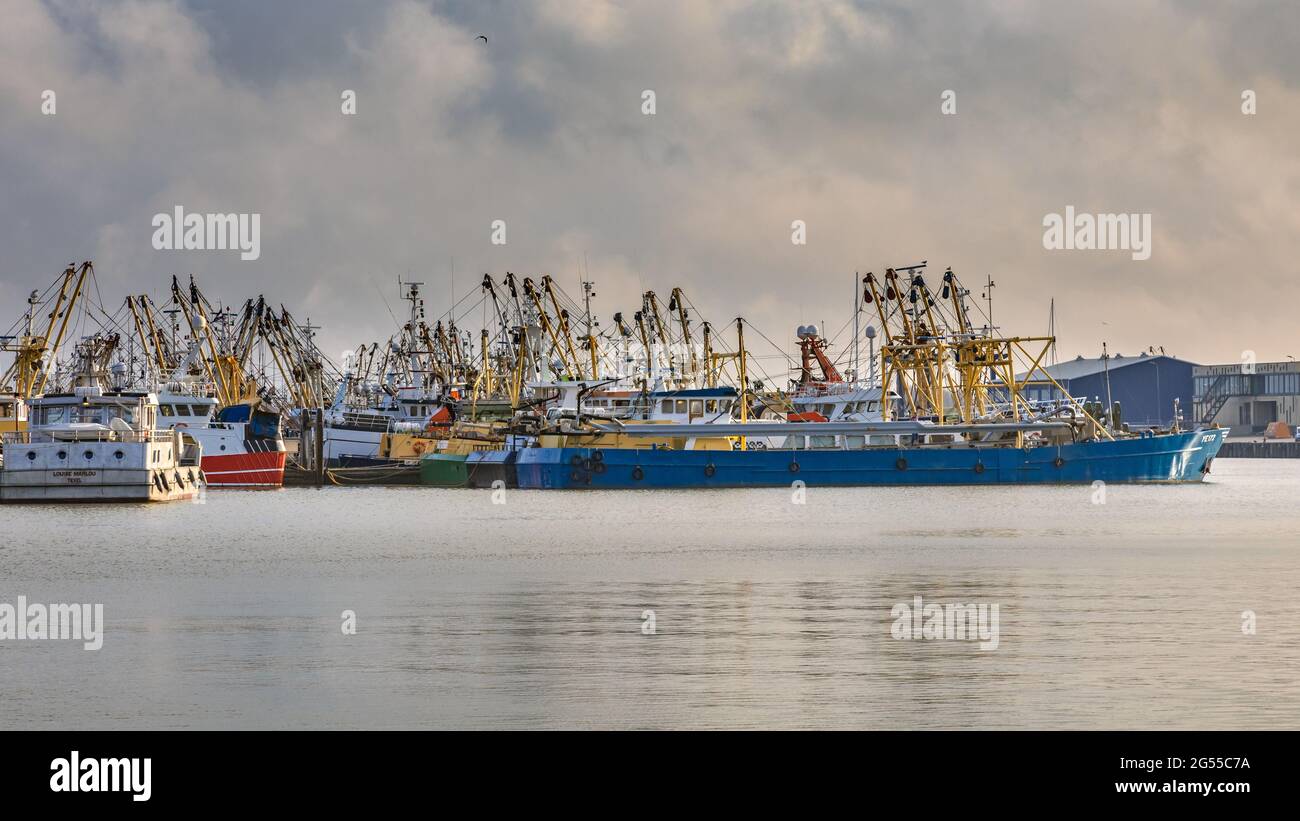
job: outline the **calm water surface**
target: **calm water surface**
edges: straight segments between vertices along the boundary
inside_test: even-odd
[[[210,492],[205,503],[144,506],[0,507],[0,601],[103,602],[106,622],[103,649],[85,652],[78,642],[0,642],[1,728],[1300,728],[1300,460],[1217,460],[1210,482],[1194,486],[1110,486],[1098,505],[1092,488],[809,489],[805,505],[792,504],[790,490],[599,492],[510,491],[495,505],[490,492],[403,488],[345,488]],[[902,641],[891,638],[892,607],[917,595],[930,602],[998,604],[1000,646],[984,653],[971,641]],[[342,635],[341,612],[357,612],[357,635]],[[1242,612],[1256,613],[1257,634],[1242,635]],[[655,635],[642,633],[644,610],[654,610]]]

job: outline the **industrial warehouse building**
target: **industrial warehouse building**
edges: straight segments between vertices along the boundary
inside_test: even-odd
[[[1162,354],[1143,353],[1135,356],[1126,356],[1118,353],[1096,358],[1080,357],[1043,368],[1073,397],[1087,401],[1099,401],[1108,406],[1112,402],[1120,403],[1123,422],[1135,427],[1168,427],[1174,419],[1176,399],[1184,425],[1193,424],[1193,371],[1197,366],[1193,363]],[[1059,399],[1060,395],[1051,385],[1030,385],[1025,388],[1024,395],[1031,400]]]
[[[1300,423],[1300,362],[1286,362],[1195,366],[1193,370],[1195,409],[1195,419],[1206,424],[1216,423],[1230,429],[1230,435],[1237,436],[1263,434],[1272,422],[1284,422],[1293,429]]]

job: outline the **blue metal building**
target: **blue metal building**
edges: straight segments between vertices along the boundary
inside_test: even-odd
[[[1044,368],[1073,397],[1105,403],[1115,401],[1120,403],[1123,421],[1134,426],[1168,426],[1173,420],[1175,398],[1179,401],[1184,424],[1190,425],[1195,422],[1193,410],[1193,363],[1162,354],[1152,355],[1145,352],[1136,356],[1112,354],[1108,357],[1088,358],[1080,357]],[[1052,387],[1028,386],[1024,393],[1029,399],[1048,399],[1058,395]]]

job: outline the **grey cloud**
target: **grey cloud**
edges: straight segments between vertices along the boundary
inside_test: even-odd
[[[0,209],[4,316],[17,316],[25,293],[74,258],[95,258],[109,300],[143,289],[160,294],[170,274],[193,272],[227,301],[262,292],[323,324],[332,350],[390,334],[392,321],[375,287],[393,302],[395,277],[415,274],[429,282],[435,312],[459,294],[486,272],[553,273],[572,291],[585,254],[604,314],[632,307],[640,288],[685,286],[696,305],[718,323],[743,313],[780,341],[800,322],[847,319],[852,272],[924,258],[975,280],[998,279],[1000,324],[1027,333],[1045,330],[1048,298],[1056,296],[1063,350],[1094,353],[1104,337],[1122,351],[1157,343],[1193,359],[1235,361],[1246,347],[1269,359],[1293,352],[1297,155],[1297,8],[1286,4],[1031,3],[584,3],[127,2],[100,4],[15,0],[0,31]],[[233,255],[152,251],[149,217],[179,202],[189,209],[263,213],[263,258],[242,264]],[[1048,253],[1041,246],[1043,214],[1071,204],[1084,211],[1152,211],[1156,234],[1153,259],[1137,264],[1121,253]],[[509,222],[509,245],[490,246],[487,226],[498,217]],[[1260,92],[1260,114],[1241,116],[1239,94],[1247,86]],[[59,115],[39,116],[40,90],[59,91]],[[809,222],[809,246],[790,246],[792,219]],[[343,88],[359,93],[357,117],[338,114]],[[640,94],[648,87],[658,94],[658,115],[640,114]],[[942,117],[939,94],[955,89],[959,114]]]

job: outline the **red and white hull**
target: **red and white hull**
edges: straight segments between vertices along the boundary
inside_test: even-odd
[[[257,452],[202,454],[201,468],[209,487],[282,487],[287,453],[282,449]]]

